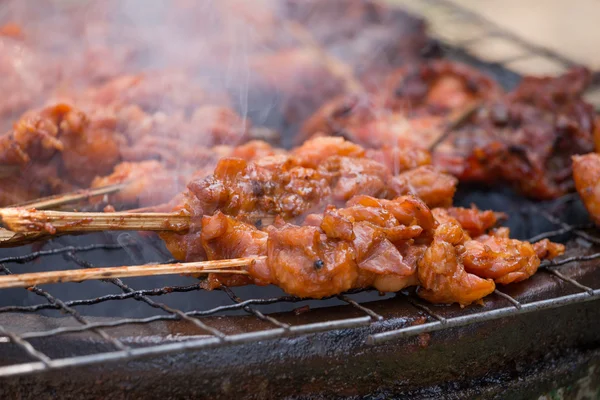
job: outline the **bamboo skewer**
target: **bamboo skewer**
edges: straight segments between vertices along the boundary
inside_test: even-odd
[[[184,232],[190,228],[191,216],[178,213],[141,213],[119,212],[110,213],[94,212],[74,212],[42,211],[19,208],[0,209],[0,217],[5,227],[16,233],[44,233],[53,234],[71,232],[88,232],[114,230],[163,231]]]
[[[450,134],[456,129],[460,128],[482,105],[481,101],[476,101],[469,104],[463,108],[450,115],[441,135],[430,145],[428,149],[430,152],[434,151],[437,146],[447,139]]]
[[[231,269],[232,268],[249,266],[258,261],[265,260],[266,256],[233,259],[183,263],[165,264],[153,264],[133,266],[126,266],[69,270],[44,272],[31,273],[0,276],[0,289],[27,287],[46,284],[70,282],[80,282],[90,280],[98,280],[118,278],[186,274],[202,274],[215,273],[248,275],[248,271]]]
[[[19,246],[37,241],[47,236],[43,233],[33,232],[19,233],[0,228],[0,248]]]
[[[56,207],[62,205],[76,202],[82,200],[86,200],[92,197],[115,193],[119,191],[128,185],[128,182],[91,189],[85,189],[63,194],[40,198],[31,201],[15,204],[8,207],[21,207],[34,208],[40,210]]]

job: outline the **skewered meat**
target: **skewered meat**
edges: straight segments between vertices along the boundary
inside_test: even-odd
[[[156,160],[152,160],[136,162],[124,162],[117,164],[110,175],[95,178],[92,182],[91,189],[121,183],[128,182],[128,186],[116,194],[108,196],[108,201],[115,204],[143,207],[157,206],[170,203],[176,195],[182,191],[191,179],[202,179],[211,175],[220,158],[225,157],[235,157],[249,161],[275,155],[283,151],[272,147],[268,143],[260,141],[251,141],[245,144],[235,147],[227,146],[217,146],[210,148],[196,148],[194,152],[194,160],[180,160],[180,165],[166,169],[164,164]]]
[[[598,225],[600,225],[600,155],[595,152],[590,154],[573,156],[573,177],[577,191],[592,219]]]
[[[357,199],[352,206],[342,209],[329,208],[321,218],[320,225],[297,226],[289,224],[268,227],[263,233],[251,225],[240,222],[219,212],[213,216],[203,218],[203,227],[210,226],[209,232],[202,234],[202,243],[210,259],[238,257],[252,249],[250,254],[268,255],[266,265],[252,265],[249,269],[251,279],[263,284],[272,283],[281,287],[288,293],[302,297],[320,298],[334,295],[355,287],[378,286],[377,276],[391,275],[403,282],[413,282],[416,271],[416,257],[409,255],[407,263],[395,243],[403,250],[408,250],[407,241],[411,243],[418,237],[430,235],[431,225],[436,224],[426,206],[416,198],[405,197],[383,203],[373,198],[365,196]],[[240,277],[212,277],[213,284],[225,281],[228,285],[235,284]],[[339,224],[347,228],[338,231]],[[399,291],[404,286],[393,288]],[[314,223],[316,218],[308,218]],[[387,284],[386,288],[390,289],[389,280]]]
[[[490,279],[484,279],[466,271],[460,257],[460,245],[464,243],[465,238],[459,226],[447,223],[443,223],[437,228],[433,242],[427,249],[424,255],[418,262],[418,276],[421,286],[417,294],[431,303],[452,303],[456,302],[463,306],[479,301],[495,290],[495,283]]]
[[[353,288],[373,287],[382,291],[397,291],[408,286],[420,285],[419,295],[429,301],[436,303],[459,303],[463,306],[479,300],[495,290],[494,281],[504,284],[525,279],[534,274],[540,263],[537,253],[549,259],[564,252],[564,247],[545,240],[535,245],[508,238],[506,229],[499,234],[485,235],[472,239],[457,221],[442,209],[436,209],[433,214],[421,200],[411,196],[405,196],[390,200],[381,200],[366,196],[358,196],[351,200],[345,208],[328,207],[323,214],[309,215],[301,227],[280,221],[262,230],[218,211],[212,216],[203,216],[202,221],[201,247],[210,260],[266,255],[266,260],[260,260],[247,267],[248,276],[214,274],[209,277],[207,287],[213,288],[223,284],[231,286],[253,283],[262,285],[275,284],[288,293],[301,297],[320,298],[335,295]]]
[[[218,210],[239,220],[260,226],[270,225],[276,216],[288,221],[300,221],[310,213],[321,212],[330,204],[342,206],[355,195],[362,194],[388,199],[397,196],[390,183],[393,178],[386,166],[364,157],[366,153],[361,147],[339,138],[316,138],[286,154],[280,154],[251,161],[231,157],[220,159],[213,174],[205,178],[193,179],[189,182],[187,192],[176,200],[174,211],[182,211],[194,216],[211,215]],[[189,260],[191,254],[198,254],[197,246],[194,245],[197,232],[192,230],[186,235],[168,234],[174,252],[183,259]],[[457,184],[454,180],[446,175],[440,173],[437,178],[446,184]],[[418,189],[422,182],[407,180],[407,186]],[[454,193],[454,188],[446,188],[441,194],[451,197]],[[450,204],[451,200],[436,197],[436,201]],[[427,184],[436,184],[432,180]],[[413,189],[404,191],[412,193]]]
[[[234,158],[227,158],[220,160],[212,177],[190,181],[188,188],[198,198],[203,213],[211,214],[218,209],[228,215],[237,216],[243,220],[253,223],[268,215],[278,215],[288,220],[321,210],[328,204],[342,205],[355,195],[362,194],[383,198],[392,198],[400,194],[422,194],[426,203],[430,201],[436,204],[450,204],[455,191],[456,180],[450,176],[439,173],[430,167],[421,167],[394,178],[384,165],[364,157],[364,150],[346,141],[317,138],[286,155],[268,157],[252,162]],[[342,156],[351,153],[354,157]],[[424,172],[419,168],[428,168]]]
[[[456,190],[456,186],[458,182],[453,176],[441,173],[432,166],[422,166],[420,167],[406,171],[394,177],[390,184],[395,194],[400,195],[411,193],[421,198],[429,207],[447,207],[451,205]]]

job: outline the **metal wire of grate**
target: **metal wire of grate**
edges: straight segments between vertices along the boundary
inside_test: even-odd
[[[78,324],[43,330],[35,330],[16,333],[0,325],[0,354],[6,344],[14,346],[31,361],[0,367],[0,377],[23,375],[65,368],[150,357],[181,352],[227,346],[334,330],[372,326],[380,329],[368,337],[367,343],[373,345],[421,334],[558,307],[600,299],[600,288],[593,288],[558,270],[562,266],[600,259],[599,253],[564,258],[543,264],[539,273],[550,274],[576,289],[576,293],[534,301],[523,302],[498,289],[495,294],[508,302],[510,306],[497,308],[485,307],[481,311],[452,317],[444,317],[412,295],[402,292],[401,296],[417,311],[428,316],[426,323],[390,330],[385,327],[386,318],[370,308],[367,303],[360,303],[351,297],[355,292],[340,295],[336,298],[359,311],[363,316],[295,325],[291,325],[257,309],[256,307],[284,303],[296,303],[303,300],[289,296],[243,299],[231,288],[221,288],[232,303],[208,308],[183,311],[154,299],[163,297],[196,292],[202,290],[199,284],[137,289],[118,279],[104,280],[106,287],[116,288],[119,293],[67,301],[63,301],[40,288],[34,287],[29,290],[46,301],[32,305],[13,305],[0,307],[0,316],[8,313],[33,314],[48,310],[59,310]],[[160,321],[182,321],[199,332],[193,339],[131,348],[108,332],[117,327],[153,324]],[[101,352],[53,358],[31,344],[37,339],[52,340],[64,335],[90,332],[113,347]],[[67,246],[56,249],[33,252],[26,255],[0,258],[0,271],[8,275],[14,270],[7,265],[26,264],[42,258],[61,254],[75,265],[86,268],[98,267],[81,257],[83,253],[97,250],[118,251],[128,244],[94,244],[85,246]],[[600,239],[589,233],[590,224],[571,224],[560,219],[553,213],[553,207],[574,200],[573,196],[566,196],[548,206],[531,206],[529,211],[546,219],[554,228],[533,236],[532,240],[562,236],[574,237],[591,245],[599,243]],[[80,309],[96,305],[132,299],[157,313],[148,317],[114,319],[91,322]],[[534,54],[551,58],[566,66],[572,66],[573,62],[549,50],[532,45],[445,0],[428,0],[427,2],[447,7],[464,18],[488,27],[488,35],[500,35],[520,44]],[[228,334],[203,321],[205,317],[222,315],[241,310],[271,327],[249,332]],[[501,67],[515,59],[508,59],[494,62]]]

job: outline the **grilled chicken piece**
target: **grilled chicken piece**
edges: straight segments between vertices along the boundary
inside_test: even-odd
[[[481,278],[476,275],[467,272],[460,256],[461,246],[466,239],[459,225],[444,223],[437,228],[433,242],[427,249],[424,255],[418,262],[418,276],[421,286],[418,291],[419,296],[432,303],[458,303],[462,306],[477,302],[495,290],[494,280]]]
[[[584,69],[574,69],[564,75],[556,78],[525,78],[517,89],[497,100],[488,102],[434,151],[434,164],[464,181],[472,181],[494,184],[499,181],[507,182],[527,196],[538,199],[553,199],[575,189],[571,175],[571,155],[589,153],[594,150],[594,134],[599,128],[593,108],[582,100],[581,95],[590,80],[590,72]]]
[[[476,102],[496,98],[502,93],[498,86],[488,77],[473,69],[463,65],[447,61],[434,61],[414,67],[403,68],[391,74],[383,90],[374,93],[352,94],[334,99],[323,106],[303,125],[300,140],[317,135],[342,136],[368,148],[379,148],[385,145],[391,146],[400,145],[426,149],[439,139],[449,116],[459,113]]]
[[[591,217],[596,224],[600,226],[600,155],[596,153],[592,153],[584,155],[578,155],[573,157],[573,177],[577,191]]]
[[[252,226],[218,212],[213,217],[203,217],[203,228],[202,245],[209,259],[240,257],[246,255],[268,255],[266,264],[255,264],[248,268],[252,282],[262,284],[271,283],[279,286],[288,293],[301,297],[320,298],[335,295],[353,288],[373,287],[383,290],[399,290],[407,285],[416,283],[416,260],[425,248],[425,244],[412,246],[418,238],[431,237],[434,220],[426,205],[417,199],[409,196],[383,202],[366,195],[356,199],[353,206],[341,209],[329,208],[325,213],[307,218],[307,225],[301,226],[283,223],[268,227],[265,233]],[[237,278],[219,275],[210,278],[213,285],[217,282],[230,285],[235,283],[246,284]]]

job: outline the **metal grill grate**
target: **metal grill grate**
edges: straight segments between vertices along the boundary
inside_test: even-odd
[[[414,308],[415,312],[427,315],[426,321],[418,325],[408,324],[400,329],[386,330],[386,318],[353,296],[364,293],[357,291],[338,296],[337,300],[354,309],[359,316],[311,323],[295,324],[284,322],[272,314],[260,311],[258,307],[286,303],[295,304],[303,300],[288,296],[242,299],[237,289],[221,288],[230,303],[209,308],[184,311],[156,299],[199,292],[201,287],[190,279],[191,284],[145,289],[135,289],[119,279],[104,280],[102,286],[119,292],[94,297],[65,301],[38,287],[28,289],[44,301],[33,305],[12,305],[0,307],[0,317],[12,312],[22,316],[55,310],[67,315],[76,325],[63,324],[55,328],[18,331],[0,325],[0,355],[11,345],[23,356],[29,360],[0,367],[0,377],[14,376],[78,366],[156,356],[193,350],[220,347],[333,330],[371,326],[378,332],[368,336],[367,343],[374,345],[396,339],[552,308],[600,299],[600,289],[584,281],[580,282],[570,273],[560,271],[561,267],[600,259],[600,252],[583,255],[576,255],[550,263],[545,263],[538,274],[548,274],[567,285],[571,285],[575,292],[561,296],[530,301],[520,301],[519,297],[497,290],[495,295],[505,300],[508,306],[500,308],[488,305],[480,308],[472,307],[457,315],[449,317],[442,315],[437,307],[426,305],[411,293],[403,292],[399,295]],[[68,246],[0,259],[0,269],[5,275],[21,270],[23,266],[44,258],[61,255],[68,261],[67,265],[61,264],[61,269],[68,266],[90,268],[97,266],[84,259],[84,254],[97,251],[118,253],[123,260],[129,253],[129,243],[95,244],[83,246]],[[537,215],[554,228],[538,230],[532,239],[538,240],[547,237],[574,238],[588,248],[600,243],[600,239],[588,232],[591,226],[571,224],[556,217],[557,210],[568,203],[573,203],[577,198],[571,195],[543,205],[528,205],[518,211],[519,215],[512,215],[512,219]],[[133,345],[110,333],[116,328],[137,325],[150,325],[160,321],[182,321],[195,331],[192,337],[168,343]],[[92,354],[52,357],[35,346],[35,341],[41,339],[58,343],[61,335],[86,334],[95,335],[106,347]],[[530,45],[515,37],[442,0],[431,0],[424,2],[445,8],[450,14],[491,29],[489,35],[501,35],[525,47],[533,54],[551,58],[565,66],[573,65],[570,61],[547,50]],[[148,317],[96,320],[86,316],[93,305],[134,300],[153,313]],[[239,333],[229,333],[214,327],[207,317],[228,315],[233,311],[242,311],[265,324],[269,328]],[[494,61],[498,65],[507,65],[515,59]],[[464,47],[473,42],[453,43]]]

